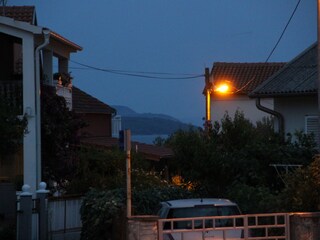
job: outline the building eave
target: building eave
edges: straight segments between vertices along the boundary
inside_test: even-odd
[[[12,18],[0,16],[0,25],[1,25],[13,28],[17,30],[18,30],[31,33],[34,34],[42,34],[43,27],[33,25],[29,23],[15,20]]]
[[[65,38],[59,34],[53,31],[50,31],[50,37],[51,37],[57,41],[65,45],[68,45],[74,52],[77,51],[81,51],[83,48],[75,43]]]

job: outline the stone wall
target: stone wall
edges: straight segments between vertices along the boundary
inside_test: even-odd
[[[142,216],[135,216],[131,217],[128,221],[128,240],[157,240],[158,238],[158,216],[148,215],[144,215]]]

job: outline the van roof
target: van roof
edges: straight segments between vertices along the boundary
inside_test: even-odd
[[[171,200],[163,202],[162,203],[162,204],[166,204],[169,208],[176,208],[191,207],[205,205],[225,206],[237,206],[237,204],[227,199],[213,198],[198,198],[194,199],[187,199]]]

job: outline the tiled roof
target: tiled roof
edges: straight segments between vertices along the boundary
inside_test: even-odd
[[[0,9],[0,16],[3,16],[15,19],[15,20],[20,21],[27,22],[31,24],[36,25],[35,7],[33,6],[4,6],[6,7],[1,6]]]
[[[313,94],[317,94],[317,84],[316,86],[317,78],[317,44],[315,43],[283,67],[278,73],[271,77],[261,85],[254,90],[249,96],[252,97],[264,97],[287,96],[291,96]]]
[[[219,62],[215,62],[212,69],[211,73],[211,77],[214,85],[222,81],[227,81],[231,83],[232,87],[234,93],[244,94],[248,94],[269,77],[283,67],[285,63],[280,62],[274,63],[235,63]]]
[[[80,113],[97,113],[112,114],[116,112],[116,110],[108,105],[95,98],[76,87],[74,86],[73,85],[72,92],[72,107],[75,112]]]
[[[173,151],[169,148],[163,147],[147,144],[136,142],[131,142],[132,150],[143,155],[146,159],[155,161],[159,161],[162,159],[171,158],[173,155]],[[93,138],[85,138],[81,139],[81,143],[84,144],[94,146],[96,147],[111,148],[117,147],[119,144],[119,139],[115,138],[107,137],[95,137]]]

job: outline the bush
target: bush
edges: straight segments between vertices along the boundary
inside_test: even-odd
[[[288,176],[286,178],[286,186],[281,195],[285,212],[286,211],[320,211],[320,157],[316,156],[311,164],[303,168],[299,168]]]
[[[281,203],[278,195],[271,193],[269,188],[260,186],[255,187],[244,184],[239,184],[234,185],[228,192],[227,197],[232,200],[236,202],[239,206],[243,214],[262,213],[275,212],[280,209]]]
[[[93,189],[87,193],[83,201],[80,212],[83,226],[81,233],[81,240],[104,239],[112,239],[112,223],[114,218],[119,215],[124,207],[124,190],[120,189],[104,191]]]
[[[124,213],[125,209],[126,193],[124,189],[104,190],[91,189],[84,198],[81,208],[81,217],[83,225],[81,236],[81,240],[98,239],[113,239],[116,237],[119,239],[118,233],[113,230],[116,229],[124,229],[125,217]],[[157,186],[146,188],[133,189],[133,193],[132,206],[134,215],[147,215],[154,214],[157,207],[161,201],[174,199],[194,197],[193,193],[184,189],[168,185],[166,186]],[[117,224],[121,224],[121,226],[114,226]]]

